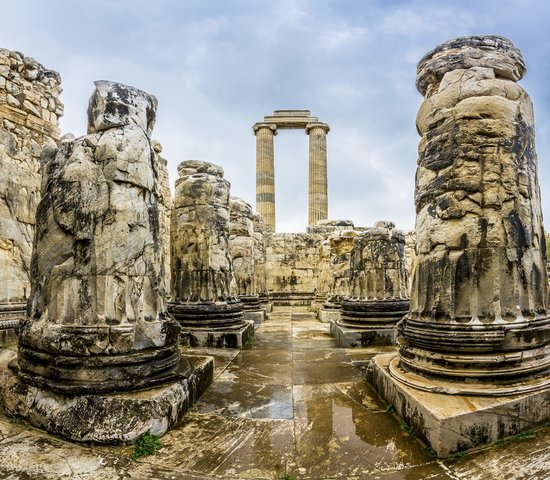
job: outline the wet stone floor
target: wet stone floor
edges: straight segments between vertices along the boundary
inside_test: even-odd
[[[241,351],[196,349],[187,352],[214,355],[216,362],[215,381],[176,428],[162,437],[162,448],[153,455],[136,461],[130,460],[132,446],[104,447],[78,445],[44,433],[17,420],[0,415],[0,479],[189,479],[378,479],[382,480],[451,479],[550,479],[550,428],[541,428],[532,438],[507,442],[501,445],[458,458],[443,460],[433,459],[419,441],[401,429],[399,421],[386,411],[386,406],[363,380],[362,372],[369,358],[380,350],[336,348],[327,324],[320,323],[305,307],[276,307],[268,320],[256,330],[254,339]]]

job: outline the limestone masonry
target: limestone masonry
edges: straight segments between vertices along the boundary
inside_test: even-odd
[[[59,138],[58,118],[63,115],[63,106],[59,100],[61,78],[58,73],[47,69],[33,59],[18,52],[0,49],[0,270],[0,344],[24,316],[26,302],[30,292],[30,264],[36,209],[40,199],[41,177],[40,155],[46,145],[55,146]]]

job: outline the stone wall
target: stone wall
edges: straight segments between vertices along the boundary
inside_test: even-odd
[[[54,146],[59,139],[58,118],[63,115],[63,106],[58,98],[61,91],[59,74],[46,68],[35,60],[18,52],[0,49],[0,305],[24,303],[30,291],[29,277],[36,208],[40,198],[41,178],[40,155],[45,144]]]
[[[346,220],[325,220],[315,226],[309,227],[307,233],[277,233],[267,234],[265,238],[266,254],[267,288],[273,298],[302,300],[307,303],[313,300],[317,291],[327,288],[323,281],[322,271],[323,244],[330,236],[349,229],[354,229],[353,222]]]
[[[270,234],[266,236],[266,254],[267,288],[271,295],[287,297],[301,297],[312,299],[317,287],[317,267],[319,256],[319,247],[323,238],[320,234],[308,233],[285,233],[281,234]]]

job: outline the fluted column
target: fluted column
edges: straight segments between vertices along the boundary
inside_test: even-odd
[[[212,163],[189,159],[178,166],[179,177],[176,182],[175,196],[171,219],[171,280],[172,300],[168,305],[168,310],[182,326],[181,343],[185,345],[224,348],[241,348],[253,331],[252,323],[243,319],[242,302],[233,295],[232,288],[234,281],[233,268],[229,244],[229,203],[230,183],[223,178],[223,169]]]
[[[404,255],[405,245],[404,233],[395,229],[393,222],[376,222],[375,228],[369,228],[354,239],[350,260],[350,281],[349,298],[341,300],[341,319],[337,320],[332,332],[336,338],[336,342],[339,347],[350,347],[394,344],[397,334],[397,322],[407,313],[409,306],[407,278]]]
[[[528,95],[516,82],[524,75],[525,67],[520,51],[506,38],[493,36],[474,36],[454,39],[439,46],[423,58],[418,66],[417,87],[425,97],[417,117],[417,127],[421,136],[415,194],[416,208],[417,258],[413,274],[410,312],[403,321],[399,368],[394,370],[396,376],[402,370],[431,378],[442,378],[460,381],[457,391],[493,394],[495,382],[499,390],[530,377],[541,376],[539,386],[550,383],[550,319],[548,315],[545,251],[536,157],[532,105]],[[537,388],[535,382],[521,390]]]
[[[324,220],[328,218],[327,174],[327,164],[326,135],[330,130],[328,125],[324,123],[311,123],[306,126],[305,130],[309,137],[309,179],[308,202],[308,226],[316,225],[319,220]]]
[[[263,218],[267,227],[275,231],[275,187],[274,164],[274,145],[273,138],[277,133],[277,128],[275,124],[269,123],[256,123],[253,127],[257,142],[256,149],[256,209]]]

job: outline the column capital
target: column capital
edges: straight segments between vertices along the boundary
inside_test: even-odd
[[[310,129],[315,128],[320,128],[324,129],[325,133],[327,133],[331,130],[328,124],[320,122],[311,122],[306,125],[305,129],[305,133],[309,135],[309,133]]]
[[[273,123],[259,122],[252,126],[253,131],[256,136],[257,131],[262,128],[266,128],[270,129],[273,133],[273,135],[277,135],[277,125]]]

